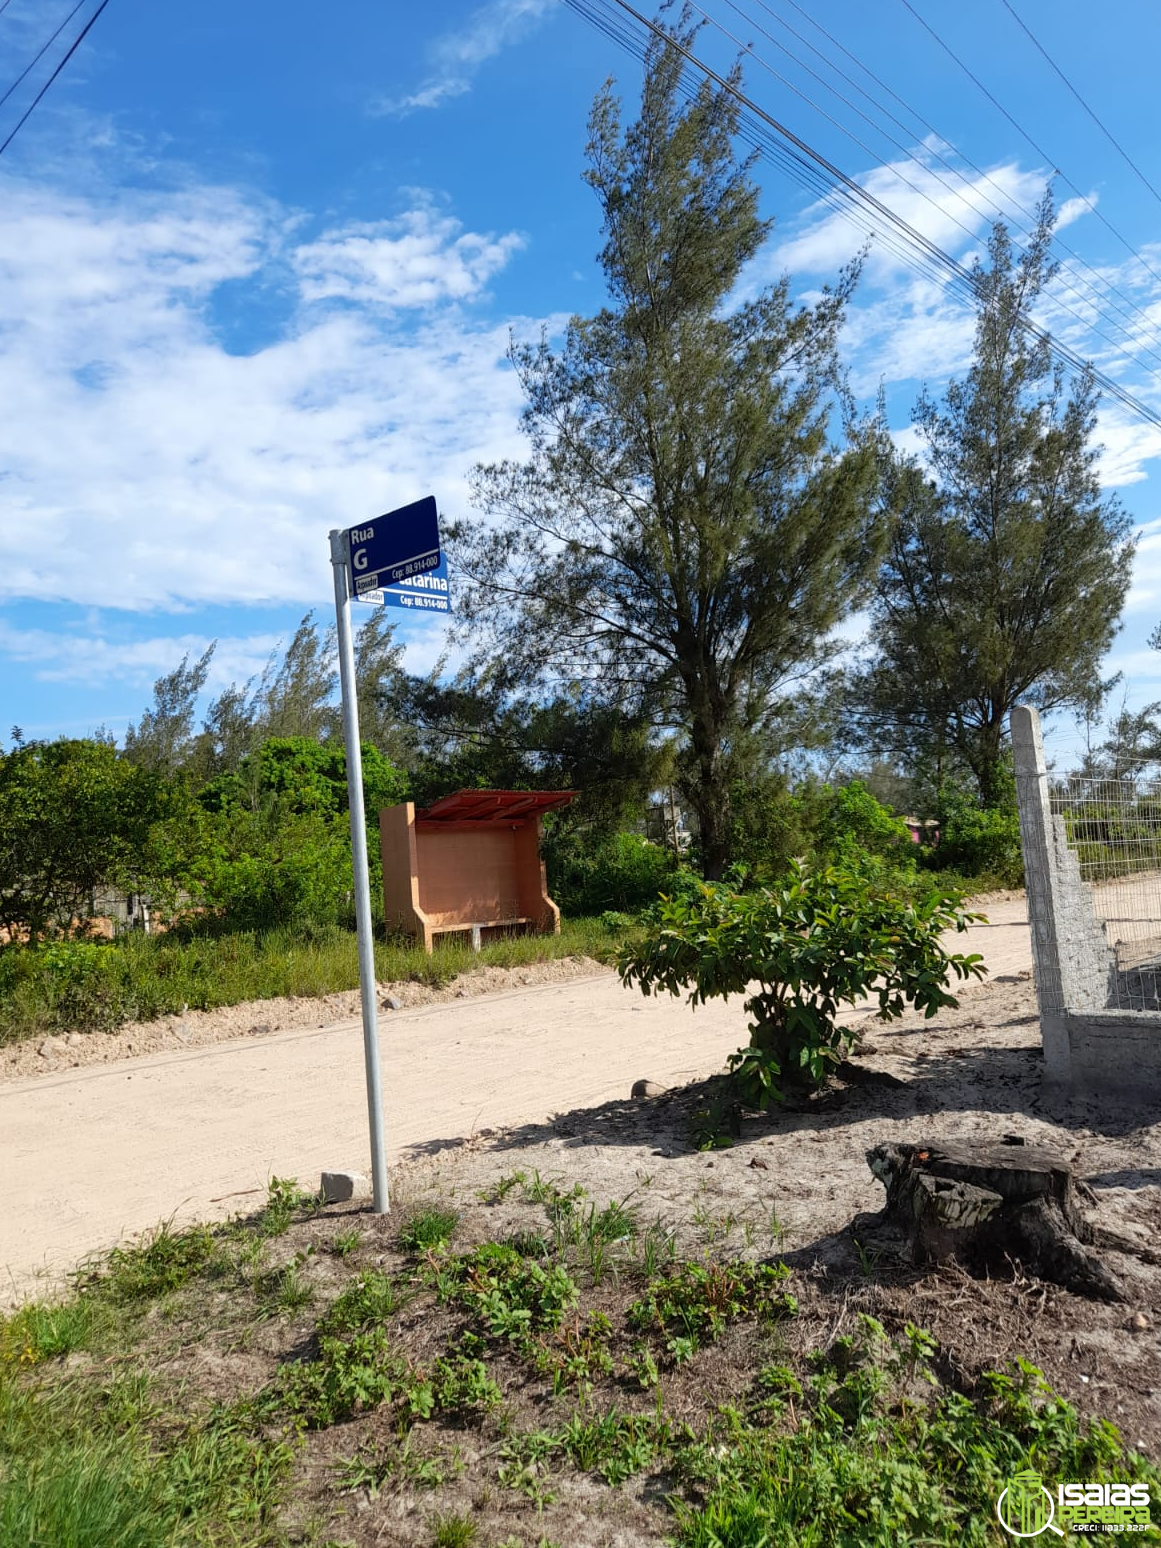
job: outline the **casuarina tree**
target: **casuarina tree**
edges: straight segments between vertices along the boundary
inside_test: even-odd
[[[718,876],[730,858],[730,787],[773,720],[785,711],[786,686],[826,658],[829,635],[877,564],[870,494],[876,474],[870,446],[831,441],[832,416],[843,398],[835,347],[857,265],[810,305],[794,305],[788,279],[755,290],[770,223],[761,218],[749,164],[736,154],[737,105],[731,91],[685,80],[682,50],[692,37],[684,18],[677,31],[657,38],[648,52],[639,119],[626,127],[610,86],[598,95],[590,118],[586,177],[602,211],[608,304],[593,317],[572,319],[559,350],[545,340],[510,351],[527,399],[522,423],[530,444],[528,461],[480,467],[474,484],[482,517],[458,522],[448,533],[462,629],[475,640],[478,665],[513,691],[550,696],[562,682],[676,744],[679,786],[697,819],[705,873]]]
[[[1116,631],[1130,579],[1133,550],[1129,518],[1100,488],[1094,432],[1098,395],[1087,372],[1068,383],[1053,363],[1047,336],[1030,325],[1030,313],[1055,275],[1050,253],[1054,219],[1050,197],[1044,200],[1035,230],[1020,254],[1002,223],[993,227],[986,261],[973,269],[977,316],[973,361],[964,379],[951,383],[941,403],[924,393],[914,412],[922,460],[894,459],[884,481],[896,518],[890,549],[881,571],[871,631],[878,657],[863,684],[873,717],[921,748],[938,748],[972,771],[985,806],[999,800],[1004,780],[1002,758],[1007,718],[1017,701],[1045,710],[1088,703],[1100,689],[1100,662]]]

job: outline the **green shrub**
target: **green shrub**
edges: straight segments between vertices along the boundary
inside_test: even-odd
[[[950,802],[941,821],[939,843],[924,855],[927,865],[957,872],[967,877],[982,878],[1009,887],[1024,886],[1024,872],[1018,815],[1014,807],[983,808],[966,800]]]
[[[777,776],[771,775],[752,779],[735,781],[730,792],[731,829],[731,852],[734,863],[757,880],[768,882],[782,877],[792,860],[805,854],[810,847],[802,801],[788,792],[784,780]]]
[[[138,1006],[125,956],[108,943],[64,941],[43,947],[11,946],[0,950],[0,1041],[4,1040],[5,1023],[15,1026],[18,1036],[39,1028],[56,1030],[109,1031],[136,1015]]]
[[[822,787],[814,806],[813,838],[816,852],[836,864],[852,854],[866,854],[908,865],[913,863],[914,845],[907,825],[874,797],[859,780],[838,788]]]
[[[672,852],[635,834],[624,833],[588,840],[575,830],[546,839],[545,850],[550,894],[567,915],[592,917],[606,912],[635,913],[653,904],[673,879],[678,866]]]
[[[832,867],[809,873],[794,863],[783,886],[743,895],[709,884],[660,904],[643,941],[623,950],[617,962],[624,984],[638,983],[644,993],[688,991],[691,1004],[745,993],[751,1043],[729,1061],[740,1096],[750,1105],[761,1106],[782,1096],[782,1086],[817,1089],[845,1054],[852,1036],[836,1019],[840,1006],[875,996],[883,1019],[898,1017],[909,1004],[929,1014],[956,1002],[948,987],[950,980],[984,973],[980,956],[948,954],[939,937],[949,929],[964,930],[976,916],[962,912],[962,895],[935,890],[916,902],[869,889],[861,878]]]

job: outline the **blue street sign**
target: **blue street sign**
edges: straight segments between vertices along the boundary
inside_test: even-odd
[[[436,501],[430,496],[348,530],[355,595],[397,584],[435,568],[441,562]]]
[[[447,562],[442,556],[438,566],[430,571],[418,574],[391,587],[376,588],[359,594],[355,600],[378,605],[388,605],[420,611],[450,612],[450,595]]]

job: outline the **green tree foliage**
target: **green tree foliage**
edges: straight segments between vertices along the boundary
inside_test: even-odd
[[[736,158],[737,105],[731,93],[703,82],[690,94],[678,50],[662,39],[649,48],[639,120],[623,128],[618,103],[608,87],[598,96],[590,119],[586,178],[602,209],[608,306],[592,318],[573,318],[559,354],[546,344],[513,348],[511,357],[525,391],[529,461],[478,468],[475,489],[484,519],[459,522],[447,533],[462,624],[507,685],[535,692],[546,677],[583,683],[586,694],[679,741],[679,785],[698,822],[705,872],[719,875],[731,852],[731,786],[744,772],[738,758],[766,728],[781,687],[825,655],[827,635],[846,612],[877,557],[869,495],[876,474],[870,449],[835,450],[829,437],[838,333],[856,274],[851,270],[812,306],[793,306],[785,279],[742,302],[734,290],[769,235],[747,167]]]
[[[884,471],[886,499],[896,518],[890,551],[881,571],[871,630],[879,660],[863,686],[873,720],[893,728],[895,745],[918,747],[928,758],[957,760],[972,771],[985,806],[995,802],[1008,713],[1020,701],[1046,710],[1085,702],[1099,683],[1098,666],[1115,633],[1130,578],[1133,549],[1129,520],[1098,483],[1093,435],[1098,397],[1091,377],[1083,374],[1067,389],[1043,335],[1030,334],[1023,325],[1055,273],[1049,254],[1055,216],[1048,198],[1024,253],[1018,256],[1002,223],[992,229],[986,266],[977,262],[972,275],[978,311],[973,362],[964,380],[951,384],[941,405],[924,394],[913,415],[922,443],[922,464],[888,457]]]
[[[660,894],[672,887],[678,863],[671,850],[652,843],[637,834],[624,832],[594,836],[573,827],[550,833],[544,849],[550,894],[566,915],[577,917],[594,916],[608,911],[635,914],[657,903]]]
[[[207,922],[217,928],[267,929],[286,924],[331,924],[347,916],[351,883],[346,760],[342,744],[299,738],[269,738],[243,760],[236,771],[218,776],[201,789],[194,813],[183,834],[184,847],[170,869]],[[408,778],[369,744],[363,746],[364,796],[373,872],[378,868],[375,841],[379,809],[407,798]]]
[[[392,690],[404,679],[403,666],[404,646],[395,639],[395,625],[387,621],[390,608],[368,608],[369,615],[362,623],[355,637],[355,671],[361,739],[374,746],[393,763],[400,767],[409,767],[415,754],[415,738],[410,726],[403,723],[392,710],[396,697]]]
[[[687,994],[692,1005],[741,993],[750,1019],[750,1044],[730,1059],[742,1100],[757,1107],[782,1098],[787,1087],[812,1090],[822,1085],[849,1048],[853,1035],[836,1021],[841,1008],[870,995],[883,1019],[898,1018],[909,1004],[930,1015],[957,1003],[948,984],[984,972],[979,955],[948,953],[940,938],[948,930],[964,931],[975,916],[963,912],[960,895],[935,891],[917,903],[868,888],[861,880],[833,867],[807,872],[794,863],[783,885],[744,895],[713,885],[680,892],[659,906],[650,932],[618,960],[623,983],[639,985],[644,993]]]
[[[576,789],[579,797],[565,815],[564,826],[596,837],[609,835],[642,813],[650,793],[668,778],[670,750],[651,737],[649,727],[623,713],[620,707],[588,693],[561,694],[538,701],[508,692],[493,673],[477,677],[465,672],[450,682],[441,682],[435,674],[428,678],[398,677],[389,705],[391,713],[411,726],[416,746],[413,779],[416,801],[422,805],[460,788]]]
[[[27,932],[33,940],[68,930],[73,919],[82,923],[91,917],[93,894],[113,885],[135,890],[152,863],[152,829],[168,812],[167,787],[157,771],[120,757],[111,745],[97,740],[63,740],[22,743],[0,758],[0,925],[17,936]]]
[[[805,792],[800,799],[805,825],[811,833],[813,851],[820,860],[866,878],[887,881],[892,871],[909,871],[914,868],[916,847],[905,823],[880,803],[860,781],[854,780],[836,788],[824,785],[818,790]]]
[[[236,771],[207,782],[200,793],[201,804],[211,813],[240,807],[255,811],[277,801],[286,812],[298,815],[315,813],[328,819],[347,814],[349,807],[345,748],[340,741],[317,742],[306,737],[269,738],[251,754],[244,757]],[[365,807],[369,827],[377,828],[378,810],[408,798],[408,777],[369,743],[364,743],[361,748]]]
[[[169,775],[188,760],[193,747],[193,723],[197,699],[205,684],[216,645],[214,641],[191,666],[187,653],[177,668],[159,678],[154,685],[154,702],[137,724],[128,726],[125,738],[125,755],[130,761]]]
[[[995,774],[990,804],[985,804],[977,791],[961,783],[950,783],[944,786],[939,813],[939,841],[926,855],[928,865],[969,877],[978,877],[993,885],[1019,887],[1025,882],[1014,774],[1010,754],[1004,755]]]
[[[254,696],[258,723],[265,735],[275,737],[303,737],[322,738],[337,727],[338,718],[334,703],[338,684],[337,654],[333,626],[320,632],[311,612],[301,621],[280,663],[272,656],[259,682]]]

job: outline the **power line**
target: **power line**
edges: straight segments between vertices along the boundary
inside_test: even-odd
[[[1136,164],[1042,45],[1008,0],[1001,0],[1002,4],[1070,92],[1158,203],[1161,204],[1161,194]]]
[[[745,43],[694,0],[689,0],[690,5],[742,52],[746,53],[835,128],[873,159],[879,154],[862,139],[835,118],[785,76],[762,58],[751,45]],[[957,200],[966,203],[962,194],[935,170],[924,165],[907,147],[876,123],[781,44],[759,25],[757,30],[817,81],[880,133],[911,163],[930,175]],[[925,190],[894,166],[894,175],[913,192],[952,222],[974,243],[977,236],[975,228],[967,225],[949,210],[944,211]],[[1123,347],[1091,321],[1087,320],[1057,296],[1056,304],[1084,328],[1101,339],[1117,353]],[[1065,285],[1084,305],[1092,305],[1092,298],[1066,280]],[[1161,354],[1145,342],[1142,350],[1161,368]],[[753,21],[734,0],[724,0],[746,22]],[[998,206],[992,205],[1000,215],[1004,213]]]
[[[779,121],[657,23],[650,21],[625,0],[564,0],[569,7],[642,58],[647,46],[641,37],[600,13],[600,7],[616,8],[634,19],[638,27],[672,47],[690,66],[737,101],[743,111],[744,139],[755,144],[753,118],[760,120],[759,146],[765,151],[765,133],[772,130],[781,143],[777,160],[808,186],[817,188],[820,174],[829,180],[828,195],[862,213],[864,228],[869,216],[873,230],[876,222],[907,251],[907,261],[950,282],[953,289],[978,305],[977,285],[970,271],[844,172],[799,135]],[[1055,358],[1077,375],[1088,375],[1101,390],[1150,423],[1161,429],[1161,415],[1096,367],[1085,363],[1070,347],[1053,338],[1021,312],[1019,325],[1033,340],[1047,347]]]
[[[1035,224],[1036,214],[1011,193],[1002,188],[992,176],[951,143],[946,136],[846,47],[796,0],[783,0],[883,92],[896,102],[923,130],[954,150],[964,165],[1018,211],[1025,219]],[[1108,303],[1131,327],[1157,330],[1146,311],[1089,263],[1057,233],[1053,238],[1054,245],[1074,260],[1101,289],[1094,292],[1101,301],[1115,296],[1122,304]],[[758,7],[794,37],[818,59],[882,113],[905,134],[911,135],[913,131],[851,76],[794,27],[765,0],[754,0]],[[971,186],[961,169],[952,165],[935,145],[929,151],[950,173],[967,186]],[[1009,218],[1006,210],[996,199],[983,195],[1002,218]],[[775,41],[775,46],[805,68],[809,68],[783,45]],[[1087,298],[1088,294],[1066,280],[1067,287],[1076,295]],[[1070,270],[1062,264],[1062,271],[1066,276]]]
[[[0,97],[1,106],[22,83],[69,23],[86,2],[86,0],[77,0],[77,4],[56,29],[17,78]]]
[[[107,5],[109,0],[101,0],[99,5],[68,49],[21,118],[0,146],[0,157],[4,153],[62,71]]]
[[[1037,143],[926,20],[922,17],[909,0],[900,0],[901,3],[1023,138],[1048,165],[1055,167],[1058,175],[1086,207],[1147,271],[1161,285],[1161,277],[1135,249],[1128,240],[1081,191],[1046,152]]]

